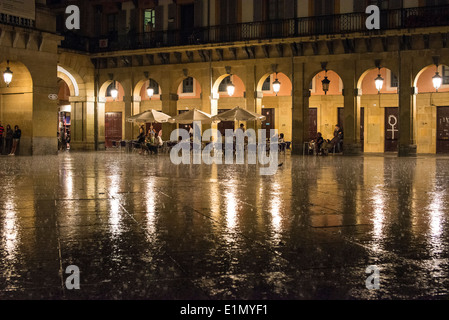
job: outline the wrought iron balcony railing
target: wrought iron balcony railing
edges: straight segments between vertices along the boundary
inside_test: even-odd
[[[264,39],[289,38],[293,37],[327,35],[355,33],[355,32],[370,33],[379,31],[368,31],[365,24],[368,15],[364,13],[351,13],[328,16],[309,17],[285,20],[255,22],[197,28],[190,30],[179,30],[157,31],[141,33],[130,33],[123,35],[111,35],[95,38],[85,38],[72,34],[67,33],[61,47],[91,52],[101,52],[177,46],[226,43]],[[381,30],[405,29],[441,26],[449,26],[449,5],[444,6],[424,7],[381,11]]]

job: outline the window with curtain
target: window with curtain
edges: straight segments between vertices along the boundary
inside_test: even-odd
[[[150,32],[154,30],[155,26],[155,9],[145,9],[144,12],[144,32]]]

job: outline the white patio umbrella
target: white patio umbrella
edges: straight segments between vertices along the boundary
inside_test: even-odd
[[[171,117],[171,116],[159,111],[151,109],[152,110],[148,110],[136,115],[128,117],[127,120],[128,122],[147,123],[166,123],[170,121]]]
[[[262,121],[266,119],[266,117],[260,114],[255,113],[241,108],[240,107],[236,107],[236,108],[230,110],[219,114],[212,117],[213,120],[228,121],[255,121],[259,120]]]
[[[218,120],[212,120],[212,116],[211,115],[207,113],[197,109],[194,109],[187,112],[185,112],[173,117],[169,122],[173,122],[181,124],[190,124],[196,121],[200,122],[203,124],[209,124],[213,122],[220,121]]]

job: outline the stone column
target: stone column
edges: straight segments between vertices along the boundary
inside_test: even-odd
[[[161,95],[162,103],[162,112],[169,115],[173,117],[173,116],[177,115],[177,103],[179,98],[177,94],[173,94],[171,93],[169,94],[163,94]],[[170,140],[170,138],[171,132],[177,128],[177,124],[167,123],[163,123],[162,126],[162,139],[165,141]]]
[[[305,74],[304,76],[305,63],[294,62],[293,67],[293,84],[292,107],[292,152],[295,154],[303,154],[303,143],[308,140],[308,129],[309,107],[310,90],[304,80]]]
[[[344,90],[344,126],[343,124],[344,140],[343,145],[344,155],[357,155],[361,154],[360,129],[360,107],[357,101],[358,91],[355,85],[355,78],[350,75],[344,82],[345,85]]]
[[[125,133],[125,140],[132,140],[133,138],[133,124],[125,120],[132,115],[132,97],[127,95],[126,94],[123,98],[124,104],[125,102],[124,111],[124,120],[123,118],[124,123]]]
[[[57,134],[58,126],[58,110],[56,101],[49,100],[48,95],[52,92],[52,88],[45,87],[45,82],[42,87],[34,85],[33,90],[33,102],[32,125],[31,155],[38,155],[57,154],[58,148]],[[29,150],[25,149],[25,143],[22,143],[20,151],[25,151],[19,154],[29,154]]]
[[[97,97],[96,110],[96,143],[96,147],[97,151],[104,151],[105,149],[105,108],[106,98]]]
[[[399,77],[399,149],[398,156],[416,156],[417,148],[414,135],[414,127],[415,109],[412,94],[413,81],[412,70],[413,61],[412,57],[400,51],[399,56],[399,68],[400,66]]]

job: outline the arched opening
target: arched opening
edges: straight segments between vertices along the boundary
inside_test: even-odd
[[[268,73],[263,75],[257,84],[258,97],[261,98],[261,109],[260,111],[267,119],[261,123],[261,129],[267,130],[267,136],[270,129],[277,129],[280,135],[283,132],[285,140],[290,141],[292,136],[292,98],[292,83],[289,77],[285,74],[281,72],[276,73]],[[275,87],[277,83],[278,88]]]
[[[246,89],[243,81],[238,75],[234,74],[223,74],[217,78],[213,86],[213,97],[216,104],[216,113],[219,114],[226,111],[234,108],[238,106],[242,108],[246,108],[246,101],[245,97],[246,93]],[[225,134],[225,130],[228,129],[235,130],[236,126],[235,122],[223,121],[217,124],[217,129],[223,137]],[[229,95],[227,88],[231,83],[235,88],[233,94]]]
[[[342,130],[344,130],[344,107],[343,86],[343,82],[340,76],[334,71],[328,70],[318,72],[315,74],[309,84],[310,95],[309,102],[308,129],[309,127],[308,137],[309,141],[316,140],[319,131],[325,140],[329,140],[335,142],[334,137],[336,130],[336,125],[339,125]],[[342,145],[340,142],[333,151],[340,152],[342,151]],[[323,81],[328,81],[327,86],[323,85]]]
[[[105,141],[105,147],[110,148],[115,146],[122,140],[125,135],[125,119],[124,115],[125,109],[124,97],[125,93],[124,89],[120,82],[115,80],[107,80],[100,88],[99,93],[99,97],[105,101]]]
[[[32,155],[33,121],[33,81],[30,73],[27,67],[22,62],[10,60],[9,63],[6,61],[0,61],[0,71],[3,72],[8,66],[12,72],[12,82],[7,86],[2,77],[0,80],[0,118],[1,124],[6,130],[8,126],[13,130],[16,124],[21,131],[21,137],[15,153],[17,155]],[[10,152],[13,145],[13,140],[8,140],[1,144],[1,154],[6,154]]]
[[[64,151],[70,149],[71,133],[71,122],[72,118],[71,113],[72,110],[70,102],[70,89],[68,84],[62,79],[58,78],[58,127],[58,150]]]
[[[141,80],[136,86],[134,92],[134,99],[133,114],[137,114],[151,109],[162,111],[162,102],[161,100],[162,90],[158,82],[154,78],[150,78],[145,80]],[[153,124],[153,129],[159,132],[162,128],[162,124]],[[138,136],[138,124],[133,126],[133,136]],[[146,123],[146,133],[150,129],[151,125],[150,123]]]
[[[362,144],[362,150],[365,152],[398,152],[399,140],[399,103],[398,88],[399,84],[397,75],[389,68],[382,67],[381,69],[373,68],[365,71],[360,78],[358,82],[360,113],[360,140]],[[383,82],[380,91],[376,87],[376,78],[378,81],[383,78]]]
[[[416,115],[416,140],[420,153],[426,153],[449,154],[449,67],[443,64],[438,66],[434,65],[430,65],[423,68],[417,75],[414,80],[415,93]],[[437,90],[434,84],[434,77],[439,75],[441,83]]]

